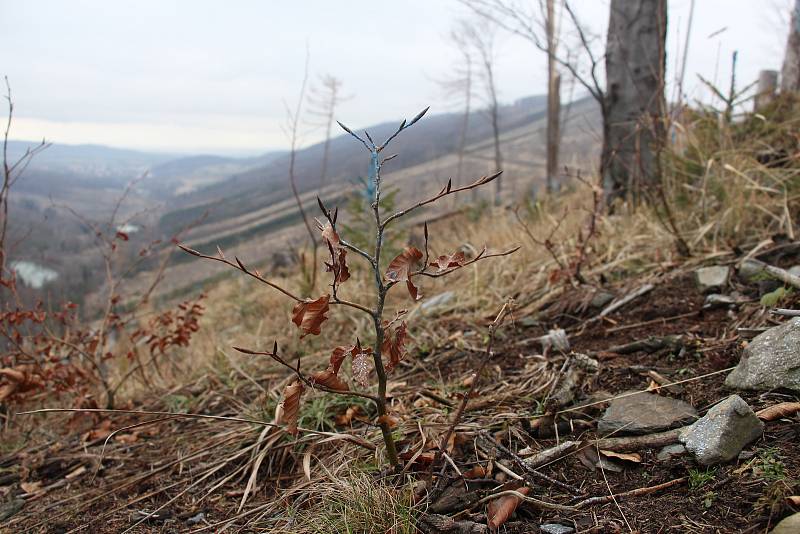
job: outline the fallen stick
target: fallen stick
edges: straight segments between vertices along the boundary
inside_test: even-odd
[[[695,311],[668,317],[663,317],[637,323],[615,327],[606,330],[606,333],[612,333],[654,324],[664,323],[684,318],[692,317],[698,315],[700,311]]]
[[[534,477],[565,490],[574,495],[578,495],[582,493],[578,488],[570,485],[548,476],[532,467],[527,464],[525,460],[515,453],[495,441],[484,431],[479,434],[479,447],[484,448],[480,444],[481,442],[489,448],[494,448],[499,452],[505,455],[512,460],[517,465],[524,470],[528,477]]]
[[[653,486],[640,488],[621,493],[594,497],[588,498],[575,504],[574,507],[578,509],[597,504],[603,504],[614,501],[616,499],[632,497],[650,494],[665,489],[684,483],[687,479],[685,476],[668,482]]]
[[[611,303],[604,309],[600,313],[597,317],[601,318],[606,316],[629,303],[630,302],[654,289],[654,284],[645,284],[627,295],[626,296]]]
[[[620,354],[629,354],[641,351],[648,353],[652,353],[667,347],[678,348],[682,346],[683,342],[681,336],[666,336],[662,337],[650,336],[645,339],[639,340],[624,344],[611,347],[605,350],[604,352]]]
[[[781,281],[796,288],[800,289],[800,277],[796,276],[781,268],[766,264],[764,267],[764,271]]]
[[[647,448],[652,448],[666,446],[678,442],[679,433],[687,427],[683,427],[663,432],[640,436],[635,436],[615,438],[602,438],[595,441],[597,447],[601,449],[622,452]]]
[[[779,308],[777,309],[770,310],[771,314],[790,317],[800,317],[800,310],[784,309]]]
[[[535,469],[544,465],[549,464],[558,460],[562,457],[578,449],[582,443],[574,441],[565,441],[558,445],[542,451],[534,455],[523,460],[526,466]]]
[[[489,532],[488,526],[467,520],[457,521],[445,515],[427,513],[423,513],[420,518],[418,525],[423,532],[428,533],[474,534],[483,534]]]

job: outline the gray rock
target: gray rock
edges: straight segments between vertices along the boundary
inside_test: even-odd
[[[611,302],[615,298],[613,294],[603,291],[597,291],[591,299],[590,306],[597,309],[603,308]]]
[[[726,295],[714,293],[707,295],[704,304],[704,308],[712,308],[737,305],[746,302],[748,300],[735,292],[730,295]]]
[[[726,286],[730,275],[730,268],[727,266],[712,266],[697,269],[695,272],[695,280],[699,288],[704,292],[709,292],[720,289]]]
[[[765,264],[761,261],[749,259],[741,263],[738,269],[738,276],[745,281],[753,281],[761,276],[764,271]]]
[[[575,532],[574,528],[567,526],[559,524],[542,524],[539,528],[540,532],[546,534],[570,534]]]
[[[665,461],[688,454],[686,448],[681,444],[675,444],[664,446],[657,454],[657,459],[661,461]]]
[[[611,403],[598,424],[598,433],[603,434],[615,433],[624,434],[646,434],[666,430],[695,420],[698,414],[692,406],[685,402],[649,393],[640,393],[635,395],[614,399]]]
[[[725,382],[726,386],[739,389],[768,390],[779,388],[783,388],[800,391],[800,317],[790,320],[779,326],[771,328],[754,338],[745,349],[738,365],[728,376]]]
[[[561,329],[548,330],[548,334],[539,338],[540,342],[541,342],[543,351],[547,351],[550,349],[568,353],[570,349],[570,344],[565,330]]]
[[[795,265],[788,269],[789,274],[800,277],[800,265]]]
[[[701,465],[710,465],[726,462],[736,458],[743,448],[761,436],[763,429],[763,424],[744,400],[736,395],[732,395],[710,409],[707,414],[679,434],[679,439],[694,456]]]
[[[454,291],[447,291],[427,299],[421,304],[419,309],[422,314],[429,314],[447,305],[454,299],[455,295]]]
[[[800,512],[799,512],[785,518],[772,530],[770,534],[797,534],[800,530]]]

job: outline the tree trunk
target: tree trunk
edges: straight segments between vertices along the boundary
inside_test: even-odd
[[[641,202],[642,195],[650,186],[660,184],[657,159],[666,139],[665,116],[666,105],[664,93],[665,49],[667,18],[666,0],[611,0],[607,40],[606,68],[607,86],[604,102],[604,139],[601,160],[601,169],[606,200],[610,204],[619,199],[629,199],[635,205]]]
[[[490,96],[490,116],[492,128],[494,145],[494,152],[495,172],[502,169],[502,155],[500,145],[499,116],[499,106],[495,84],[492,65],[486,62],[487,80]],[[502,176],[495,179],[495,191],[494,204],[499,206],[502,202]]]
[[[560,111],[560,76],[556,69],[556,48],[554,0],[547,0],[546,11],[546,30],[548,61],[548,85],[547,120],[546,188],[550,194],[554,191],[558,168],[559,143],[560,135],[559,131]]]
[[[796,0],[791,15],[789,31],[781,74],[781,92],[796,92],[800,91],[800,0]]]
[[[774,70],[761,70],[759,74],[757,90],[754,100],[754,111],[758,112],[761,111],[775,99],[778,77],[778,72]]]

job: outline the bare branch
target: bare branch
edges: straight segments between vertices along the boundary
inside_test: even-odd
[[[236,269],[277,290],[289,297],[298,302],[306,302],[304,300],[276,284],[265,279],[257,272],[251,271],[236,257],[236,263],[231,262],[222,256],[211,256],[203,254],[182,244],[176,245],[182,250],[187,253],[200,258],[218,261]]]
[[[399,211],[388,217],[381,223],[381,228],[385,228],[390,222],[409,213],[414,210],[425,205],[435,202],[448,195],[477,188],[490,183],[500,176],[503,171],[499,171],[493,174],[484,176],[472,183],[464,186],[452,189],[452,180],[448,180],[447,185],[435,195],[425,200],[420,201],[414,205],[403,210]]]
[[[278,353],[278,346],[275,341],[272,352],[256,351],[244,348],[234,346],[233,349],[241,353],[251,355],[259,355],[268,356],[281,365],[291,370],[307,387],[330,393],[348,396],[354,396],[368,399],[376,402],[377,398],[370,394],[347,390],[345,391],[332,389],[317,383],[311,380],[299,371],[299,366],[293,366],[286,362]]]
[[[471,260],[466,262],[462,265],[439,272],[432,273],[428,272],[421,272],[420,275],[435,278],[445,276],[453,272],[482,260],[495,257],[507,256],[514,253],[520,249],[520,245],[506,251],[498,253],[486,254],[486,248],[483,249],[476,257]]]

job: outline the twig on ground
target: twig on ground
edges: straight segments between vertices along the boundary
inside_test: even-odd
[[[621,493],[593,497],[582,500],[574,505],[575,509],[579,509],[598,504],[604,504],[610,502],[615,499],[620,499],[645,495],[657,492],[684,483],[689,479],[683,477],[653,486],[639,488]]]

